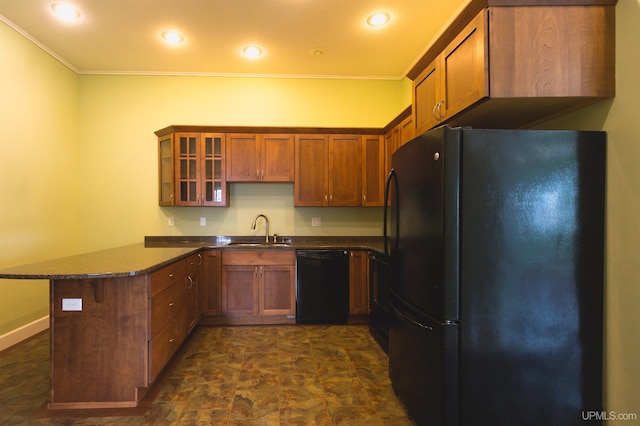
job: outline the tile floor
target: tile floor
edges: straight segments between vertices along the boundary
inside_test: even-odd
[[[173,368],[165,377],[154,398],[148,397],[137,409],[102,411],[98,417],[95,412],[72,413],[66,412],[52,413],[47,410],[49,363],[49,332],[44,333],[0,353],[0,425],[301,425],[414,425],[393,393],[388,376],[388,358],[370,335],[366,326],[299,326],[200,327],[195,330]]]

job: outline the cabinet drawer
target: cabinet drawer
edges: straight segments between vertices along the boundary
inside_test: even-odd
[[[202,254],[198,253],[196,254],[191,256],[186,259],[187,267],[187,272],[191,272],[198,271],[200,268],[202,264],[203,260]]]
[[[184,309],[180,314],[169,323],[154,339],[149,342],[149,352],[150,356],[149,373],[149,383],[153,382],[169,360],[179,347],[186,337],[187,327],[187,313]]]
[[[177,282],[155,296],[151,300],[151,314],[150,318],[151,330],[151,338],[157,335],[172,320],[182,311],[186,309],[187,299],[187,286],[184,277]]]
[[[150,292],[152,297],[169,287],[172,284],[186,275],[187,271],[187,261],[185,259],[176,262],[157,271],[151,274],[150,287]]]
[[[271,249],[266,250],[232,250],[224,251],[222,255],[222,265],[295,265],[295,250]]]

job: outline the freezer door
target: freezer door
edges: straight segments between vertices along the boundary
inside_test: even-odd
[[[425,318],[418,318],[404,307],[397,307],[397,302],[392,305],[396,319],[390,328],[389,337],[389,372],[394,390],[418,425],[443,426],[453,426],[458,424],[458,401],[457,397],[458,375],[458,328],[456,324],[444,324]]]

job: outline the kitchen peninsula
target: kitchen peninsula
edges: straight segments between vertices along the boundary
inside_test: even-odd
[[[163,370],[200,319],[203,296],[207,298],[209,275],[220,273],[207,267],[204,262],[208,255],[218,255],[224,251],[251,251],[256,249],[232,245],[239,241],[253,241],[251,237],[148,237],[142,243],[0,270],[0,278],[21,279],[50,279],[50,397],[48,407],[52,409],[92,409],[136,407],[161,375]],[[285,251],[292,252],[299,248],[337,248],[356,251],[379,250],[382,242],[379,237],[290,237],[286,246],[271,247],[264,245],[259,251],[272,250],[274,255]]]

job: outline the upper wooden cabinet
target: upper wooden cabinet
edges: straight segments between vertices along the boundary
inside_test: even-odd
[[[294,182],[294,138],[292,134],[226,134],[226,181],[231,182]]]
[[[413,123],[412,107],[409,107],[393,120],[387,128],[384,137],[385,141],[384,146],[384,173],[382,177],[382,185],[383,185],[391,169],[392,163],[392,155],[402,145],[414,137],[415,133]]]
[[[329,135],[329,170],[328,193],[328,206],[357,206],[361,205],[362,188],[362,140],[360,135]]]
[[[385,154],[385,144],[383,136],[375,135],[362,136],[362,153],[363,157],[362,162],[362,206],[382,206],[383,202],[385,175],[384,176]]]
[[[227,197],[227,186],[224,169],[225,135],[216,133],[178,132],[159,136],[159,205],[164,206],[228,206]]]
[[[358,206],[362,204],[362,137],[358,135],[296,135],[295,142],[295,163],[294,206]]]
[[[475,11],[482,2],[474,0],[452,24],[455,33],[448,29],[418,63],[420,67],[412,69],[408,75],[413,81],[413,100],[414,130],[419,133],[441,124],[494,128],[514,128],[525,127],[560,114],[615,95],[615,4],[598,5],[594,2],[580,2],[584,5],[561,6],[562,0],[551,6],[546,2],[530,6],[508,6],[506,2]],[[476,14],[471,18],[466,17],[472,10]]]
[[[323,206],[327,205],[327,185],[329,172],[328,159],[328,135],[296,135],[295,140],[295,168],[294,191],[294,206]]]
[[[414,81],[412,87],[415,127],[416,133],[421,133],[437,125],[488,94],[488,81],[485,77],[487,56],[485,51],[487,46],[485,41],[486,11],[482,10],[459,34],[436,59],[432,61]]]

